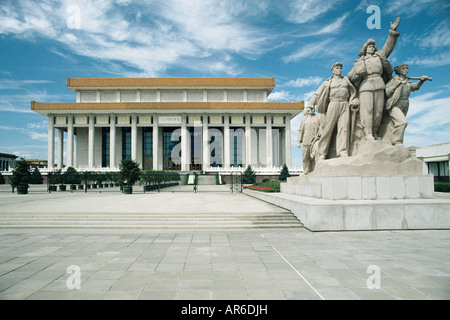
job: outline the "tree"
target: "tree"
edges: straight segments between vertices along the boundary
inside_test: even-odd
[[[125,159],[123,160],[122,160],[119,166],[120,171],[119,174],[119,181],[123,184],[127,186],[133,186],[140,178],[141,173],[141,169],[139,168],[139,164],[131,159]]]
[[[254,184],[256,181],[256,175],[255,170],[254,172],[249,164],[248,166],[244,172],[243,171],[242,182],[244,184]]]
[[[43,184],[43,179],[41,174],[38,168],[36,167],[35,167],[31,174],[31,179],[30,183],[33,184]]]
[[[284,164],[280,172],[279,179],[281,181],[286,181],[288,176],[289,177],[291,176],[289,172],[288,168],[286,164]]]
[[[10,183],[13,189],[17,187],[21,187],[28,188],[31,180],[31,173],[29,164],[28,164],[24,158],[20,158],[16,163],[14,168],[13,170],[13,174],[10,180]]]

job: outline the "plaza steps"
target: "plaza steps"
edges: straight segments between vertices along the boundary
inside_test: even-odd
[[[173,214],[167,213],[161,214],[151,213],[147,214],[91,213],[74,214],[72,213],[19,213],[10,214],[4,213],[0,214],[0,229],[11,228],[22,228],[26,229],[30,228],[77,229],[162,229],[167,230],[171,229],[206,230],[236,229],[299,228],[303,227],[302,223],[291,213],[284,210],[262,213],[205,213],[199,214],[193,213]]]

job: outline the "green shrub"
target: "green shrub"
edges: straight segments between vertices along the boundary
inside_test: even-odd
[[[41,174],[38,168],[36,167],[35,167],[31,174],[31,177],[30,184],[43,184],[43,179]]]
[[[242,183],[245,184],[254,184],[256,181],[256,174],[252,169],[250,165],[248,165],[248,166],[244,172],[243,171],[242,179]]]
[[[128,186],[132,186],[138,181],[139,181],[141,173],[141,170],[138,163],[130,159],[123,159],[119,165],[120,172],[119,173],[119,180],[123,185]]]
[[[10,183],[13,189],[16,187],[24,187],[28,188],[31,180],[31,172],[29,164],[27,163],[25,159],[21,158],[17,162],[16,160],[16,164],[13,170],[13,174],[10,180]]]
[[[444,182],[435,182],[434,185],[434,190],[437,192],[450,192],[450,183]]]
[[[286,181],[288,176],[289,177],[291,176],[289,172],[288,168],[286,164],[284,164],[280,172],[279,179],[281,181]]]

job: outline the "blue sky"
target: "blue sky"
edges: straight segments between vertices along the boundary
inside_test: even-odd
[[[386,40],[390,22],[400,15],[400,38],[389,60],[392,64],[409,63],[410,76],[428,75],[433,78],[433,82],[426,82],[420,90],[411,94],[405,145],[423,147],[433,144],[450,142],[450,85],[449,80],[450,50],[450,2],[445,0],[351,1],[342,0],[332,1],[271,1],[267,0],[245,1],[226,0],[222,1],[172,0],[147,1],[139,0],[70,0],[54,1],[0,0],[0,151],[30,158],[47,159],[47,118],[30,110],[30,101],[49,102],[75,102],[75,94],[66,87],[66,77],[276,77],[276,87],[269,97],[271,101],[308,101],[323,80],[331,75],[330,66],[337,61],[343,62],[343,75],[349,72],[360,49],[367,39],[374,38],[380,48]],[[292,122],[292,158],[294,166],[301,166],[301,152],[295,145],[296,131],[304,114],[300,114]],[[366,8],[375,4],[380,10],[380,29],[369,29],[367,22],[374,13]]]

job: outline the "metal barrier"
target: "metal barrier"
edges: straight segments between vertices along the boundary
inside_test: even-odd
[[[242,193],[243,186],[242,185],[242,172],[231,172],[231,176],[230,187],[232,193],[235,192],[240,192]]]

